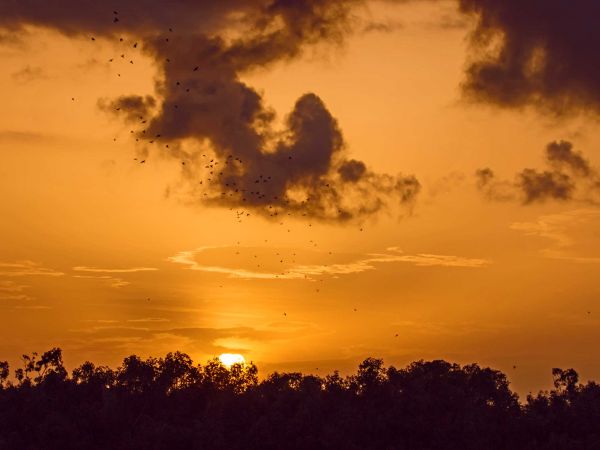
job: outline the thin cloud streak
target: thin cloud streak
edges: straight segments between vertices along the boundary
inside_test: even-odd
[[[54,277],[63,276],[65,273],[50,268],[46,268],[35,262],[28,260],[23,261],[19,261],[11,263],[4,262],[0,262],[0,276],[9,277],[34,276],[50,276]]]
[[[337,276],[361,273],[368,271],[375,270],[379,264],[394,263],[408,263],[421,267],[445,267],[480,268],[491,264],[491,260],[447,255],[426,254],[406,255],[395,247],[391,247],[387,250],[391,253],[378,254],[380,253],[368,254],[363,258],[346,263],[305,265],[296,264],[280,272],[262,272],[240,268],[233,268],[220,266],[200,264],[195,257],[209,248],[203,247],[196,250],[180,252],[167,260],[171,262],[187,266],[191,270],[213,273],[225,274],[232,278],[251,279],[275,279],[286,280],[303,279],[312,280],[312,277],[325,275]]]
[[[72,267],[74,271],[86,272],[99,273],[130,273],[151,271],[155,271],[159,270],[158,268],[144,267],[123,268],[113,269],[99,268],[83,266]]]
[[[73,275],[74,278],[85,279],[95,279],[105,281],[110,286],[114,288],[120,288],[129,285],[130,283],[122,279],[106,275],[104,276],[82,275]]]
[[[587,224],[591,221],[596,221],[600,220],[600,211],[593,209],[580,209],[557,214],[540,216],[536,222],[516,222],[510,225],[511,229],[523,232],[528,236],[537,236],[551,241],[551,245],[541,250],[541,254],[547,258],[564,260],[577,263],[600,263],[600,256],[584,256],[575,254],[573,250],[577,243],[577,238],[580,238],[580,234],[573,229],[578,225],[583,225]]]

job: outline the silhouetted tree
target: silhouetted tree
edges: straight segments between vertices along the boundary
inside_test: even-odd
[[[9,376],[9,363],[6,361],[0,361],[0,389],[4,388]]]
[[[0,362],[0,450],[28,449],[234,449],[286,449],[529,450],[600,449],[600,386],[593,382],[581,385],[574,369],[553,369],[554,389],[529,396],[522,405],[503,373],[474,364],[462,366],[444,361],[416,361],[404,368],[386,367],[381,359],[369,358],[360,363],[355,374],[343,376],[336,371],[323,377],[298,373],[271,373],[260,382],[255,364],[235,364],[228,369],[217,358],[196,366],[189,356],[180,352],[169,353],[163,358],[142,358],[131,354],[116,370],[87,361],[74,369],[70,378],[64,367],[60,349],[54,348],[42,354],[22,355],[23,366],[14,371],[16,383],[10,383],[8,362]]]

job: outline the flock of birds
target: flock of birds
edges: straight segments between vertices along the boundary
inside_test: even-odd
[[[214,156],[202,154],[203,161],[195,167],[205,169],[205,178],[197,183],[203,186],[220,178],[224,176],[224,172],[218,165],[230,166],[237,165],[239,169],[244,163],[242,159],[230,154],[221,162]],[[261,200],[267,200],[267,194],[260,190],[260,185],[269,183],[273,179],[271,175],[259,174],[254,182],[258,187],[253,190],[246,190],[236,185],[236,181],[224,182],[223,186],[230,189],[229,195],[242,194],[241,202],[247,202],[245,196],[254,196],[254,201]],[[150,140],[146,136],[148,129],[143,126],[148,126],[148,118],[140,114],[137,118],[139,124],[142,128],[138,130],[131,129],[129,133],[135,137],[135,141],[139,143],[142,138],[150,144],[161,140],[161,134],[156,134]],[[251,216],[251,212],[243,209],[229,208],[235,211],[235,218],[238,223]],[[274,206],[267,203],[266,208],[274,210],[268,216],[275,217],[281,214]],[[128,58],[127,54],[124,52],[120,54],[120,60],[127,61],[130,65],[134,65],[134,59]],[[113,11],[113,23],[120,23],[119,11]],[[139,164],[147,164],[147,158],[136,157],[132,159]],[[128,44],[134,51],[140,47],[136,40]],[[307,242],[310,247],[317,247],[318,243],[311,239]],[[119,58],[112,57],[107,61],[114,64]],[[297,254],[293,252],[291,262],[295,264]],[[257,262],[256,269],[263,269],[265,265]],[[201,67],[195,65],[190,71],[197,72]],[[330,183],[322,182],[324,188],[330,188]],[[287,261],[280,257],[279,263],[284,265]],[[119,37],[119,43],[125,43],[125,38]],[[169,149],[169,143],[164,143],[164,148]],[[321,288],[315,288],[316,293],[321,293]],[[170,64],[171,58],[166,58],[165,62]],[[226,196],[227,192],[222,191],[220,196]],[[288,272],[282,270],[281,275],[285,276]],[[117,78],[122,76],[122,72],[117,72]],[[96,37],[90,36],[91,41],[96,41]],[[174,84],[178,87],[182,84],[178,81]],[[294,157],[290,155],[287,160],[292,161]],[[306,227],[311,228],[313,224],[309,222]],[[283,312],[283,317],[287,319],[287,312]],[[182,160],[181,165],[186,166],[186,161]],[[120,111],[122,107],[116,107],[115,111]],[[306,217],[308,213],[301,213],[301,216]],[[288,211],[287,216],[292,217],[292,213]],[[179,108],[179,104],[175,104],[173,108]],[[272,200],[280,200],[275,195]],[[353,308],[353,312],[358,312],[358,308]],[[174,29],[170,28],[168,32],[172,33]],[[117,142],[117,137],[113,137],[113,141]],[[204,192],[203,196],[208,196],[208,192]],[[252,255],[256,260],[259,255]],[[169,42],[169,38],[165,38],[165,42]],[[190,92],[190,88],[186,88],[186,92]],[[304,201],[310,202],[310,197]],[[364,231],[361,226],[358,231]],[[281,256],[278,251],[275,256]],[[324,279],[318,279],[322,284]],[[285,222],[278,222],[283,226]],[[291,233],[289,227],[286,232]],[[74,96],[71,101],[76,101]],[[306,274],[304,278],[310,278]],[[236,254],[240,254],[239,249]],[[329,251],[329,255],[334,254]],[[150,301],[149,296],[146,301]],[[395,334],[396,339],[399,334]],[[187,162],[190,166],[190,161]]]
[[[200,155],[205,160],[200,164],[206,172],[206,179],[199,181],[198,185],[205,185],[204,182],[206,180],[208,184],[217,180],[223,177],[224,173],[219,167],[220,161],[215,157],[205,154]],[[231,196],[242,194],[243,196],[253,196],[255,201],[260,200],[266,200],[267,193],[261,192],[260,188],[251,191],[247,191],[236,185],[235,181],[223,183],[224,187],[229,188]],[[143,127],[140,131],[130,130],[130,134],[135,136],[136,142],[139,142],[141,138],[146,140],[150,145],[160,140],[162,136],[158,133],[151,139],[146,138],[147,129]],[[230,167],[234,165],[243,166],[244,162],[241,159],[230,154],[225,159],[222,164]],[[235,211],[236,221],[241,223],[243,219],[250,217],[251,213],[246,210],[240,210],[233,208],[229,208]],[[259,174],[254,183],[259,186],[268,183],[272,180],[272,176]],[[269,214],[272,218],[280,214],[274,206],[265,202],[267,208],[275,210]],[[135,59],[128,59],[126,53],[120,53],[120,59],[124,61],[128,60],[128,64],[133,65]],[[141,115],[138,117],[140,126],[146,126],[149,120]],[[120,23],[120,17],[118,11],[113,11],[113,23]],[[146,164],[147,158],[134,158],[134,161],[140,164]],[[139,46],[138,42],[134,42],[130,45],[133,50],[137,50]],[[200,68],[200,66],[193,66],[190,71],[197,72]],[[317,243],[312,240],[308,241],[310,246],[317,247]],[[118,59],[113,57],[108,60],[109,63],[113,63]],[[264,266],[257,262],[256,268],[261,270]],[[323,188],[330,188],[328,183],[323,182]],[[282,258],[278,261],[282,264],[288,262]],[[284,310],[282,316],[287,319],[288,315]],[[167,150],[170,148],[168,143],[163,144]],[[186,161],[182,160],[181,165],[186,167]],[[120,37],[119,42],[124,43],[125,39]],[[221,191],[221,196],[227,195],[227,192]],[[166,58],[165,62],[170,63],[172,59]],[[96,41],[96,37],[92,36],[90,41]],[[180,87],[181,83],[177,81],[175,86]],[[316,293],[320,293],[320,288],[315,288]],[[354,307],[352,312],[357,313],[358,309]],[[287,272],[282,270],[281,274],[285,276]],[[395,333],[393,338],[398,338],[399,334]],[[311,223],[308,223],[307,228],[313,227]],[[121,72],[117,72],[117,76],[121,78]],[[174,29],[168,28],[169,32],[172,33]],[[179,105],[175,104],[173,108],[179,108]],[[245,197],[241,197],[243,202],[247,200]],[[252,255],[256,260],[259,255]],[[169,42],[169,38],[165,38],[165,42]],[[186,88],[186,92],[190,92],[190,88]],[[292,257],[296,258],[296,253],[293,253]],[[287,216],[293,216],[288,211]],[[117,106],[116,110],[119,111],[121,108]],[[292,160],[292,156],[288,156],[289,160]],[[202,194],[208,196],[207,191]],[[276,196],[272,200],[279,200]],[[301,216],[308,216],[305,212]],[[511,367],[517,369],[516,364]],[[317,281],[324,282],[323,278]],[[284,226],[284,221],[279,223]],[[276,256],[281,256],[277,251]],[[295,263],[295,258],[290,261]],[[586,311],[589,316],[591,311]],[[77,100],[73,96],[72,101]],[[288,228],[287,233],[292,232]],[[363,228],[358,228],[362,232]],[[236,254],[240,254],[239,249]],[[146,301],[150,301],[149,296]],[[117,141],[116,137],[112,140]],[[305,201],[309,202],[310,198]],[[317,366],[316,370],[320,370]]]

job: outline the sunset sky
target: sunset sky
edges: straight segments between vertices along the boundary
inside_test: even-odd
[[[67,0],[53,2],[0,0],[0,357],[18,365],[20,354],[61,346],[69,369],[86,360],[117,366],[126,355],[157,356],[180,349],[200,363],[222,353],[238,353],[257,364],[262,375],[277,369],[322,374],[338,369],[345,374],[370,355],[401,367],[415,360],[440,358],[459,363],[478,362],[504,371],[519,394],[551,386],[551,367],[575,367],[583,380],[600,378],[600,282],[600,131],[599,31],[596,16],[582,11],[586,1],[565,1],[419,0],[408,1],[272,0],[94,2]]]

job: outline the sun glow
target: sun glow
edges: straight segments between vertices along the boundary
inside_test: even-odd
[[[219,356],[219,360],[220,360],[222,364],[229,368],[236,363],[243,364],[245,363],[245,358],[240,354],[224,353]]]

